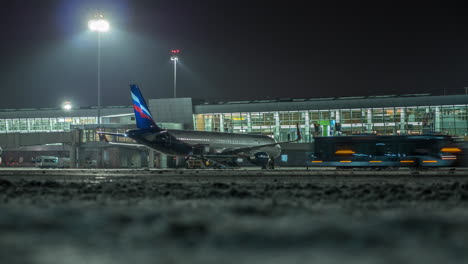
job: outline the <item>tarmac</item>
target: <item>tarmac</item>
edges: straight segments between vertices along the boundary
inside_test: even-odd
[[[399,168],[347,168],[325,167],[278,167],[273,170],[269,169],[260,169],[253,167],[230,169],[187,169],[183,168],[169,169],[156,169],[152,168],[130,169],[62,169],[52,168],[46,169],[30,167],[24,168],[11,167],[9,168],[0,168],[0,176],[32,176],[36,175],[61,176],[85,176],[104,175],[107,177],[130,176],[140,176],[159,175],[163,176],[184,175],[204,175],[202,176],[216,175],[231,176],[229,175],[244,176],[327,176],[376,176],[380,175],[401,176],[468,176],[468,167],[461,167],[409,168],[405,167]]]
[[[140,169],[62,169],[12,168],[0,170],[0,259],[2,263],[74,264],[141,263],[321,263],[378,263],[468,263],[468,169],[456,167],[431,170],[349,170],[293,168],[280,168],[275,170],[241,169],[232,170]]]

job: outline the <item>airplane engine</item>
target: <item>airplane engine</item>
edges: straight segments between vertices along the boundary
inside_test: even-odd
[[[250,162],[254,163],[253,164],[261,166],[266,168],[267,164],[268,166],[269,158],[270,158],[268,154],[269,153],[263,152],[256,152],[253,157],[250,158]]]

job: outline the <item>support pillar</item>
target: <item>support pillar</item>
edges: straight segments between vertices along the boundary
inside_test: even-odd
[[[435,122],[434,126],[435,132],[440,132],[441,126],[441,114],[440,107],[436,106],[438,107],[435,107]]]
[[[224,114],[221,113],[219,117],[220,119],[220,125],[219,130],[220,132],[224,132],[225,131],[224,128]]]
[[[336,110],[335,113],[335,119],[336,123],[341,123],[341,121],[340,110]]]
[[[279,114],[278,112],[274,112],[275,127],[274,132],[274,138],[278,140],[279,142],[280,138],[279,138],[280,136],[280,123]]]
[[[407,130],[406,132],[406,108],[401,108],[400,115],[400,134],[406,134]]]
[[[161,152],[159,156],[160,158],[160,168],[167,168],[167,155],[162,153]]]
[[[103,148],[101,147],[97,147],[97,159],[96,164],[97,162],[96,167],[98,168],[102,168],[103,166]]]
[[[154,168],[155,152],[155,151],[151,149],[147,150],[149,151],[148,156],[148,167],[150,168]]]
[[[213,117],[211,116],[204,116],[205,121],[204,122],[204,131],[208,131],[212,132],[213,130]]]
[[[310,130],[310,116],[308,111],[304,111],[306,112],[303,112],[304,119],[305,121],[304,138],[303,142],[308,142],[312,141],[310,139],[311,135]]]
[[[79,168],[83,168],[85,164],[83,163],[85,162],[84,159],[84,153],[83,155],[84,149],[81,147],[77,146],[77,157],[76,157],[78,165],[76,166]]]
[[[69,155],[70,163],[70,168],[76,168],[77,161],[76,157],[76,153],[77,149],[75,144],[72,144],[70,147]]]
[[[78,149],[80,137],[80,133],[79,130],[75,129],[70,131],[71,135],[71,144],[69,154],[70,164],[70,168],[77,168],[78,164],[78,153],[77,153],[79,149]]]
[[[250,132],[248,133],[252,132],[252,125],[251,118],[251,114],[249,111],[249,114],[248,112],[246,116],[247,120],[247,132]]]
[[[339,123],[341,124],[341,119],[340,110],[336,110],[335,113],[335,125]],[[333,129],[333,135],[337,135],[339,134],[337,130],[336,131],[336,127],[331,128]]]
[[[370,108],[368,109],[367,110],[367,133],[372,133],[372,109]]]

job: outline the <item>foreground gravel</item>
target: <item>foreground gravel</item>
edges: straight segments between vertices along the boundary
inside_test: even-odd
[[[274,176],[225,176],[221,172],[215,176],[174,176],[154,175],[138,177],[65,177],[32,176],[28,177],[0,176],[0,263],[6,263],[168,263],[404,263],[468,263],[468,177],[354,176],[350,177]]]

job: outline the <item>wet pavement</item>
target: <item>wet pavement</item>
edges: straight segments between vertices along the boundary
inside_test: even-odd
[[[208,171],[184,170],[0,170],[0,257],[3,263],[227,263],[468,263],[468,177],[458,171],[464,170],[414,171],[407,172],[351,171],[338,172],[329,169],[319,172],[302,169],[288,169],[273,171],[252,170]]]

